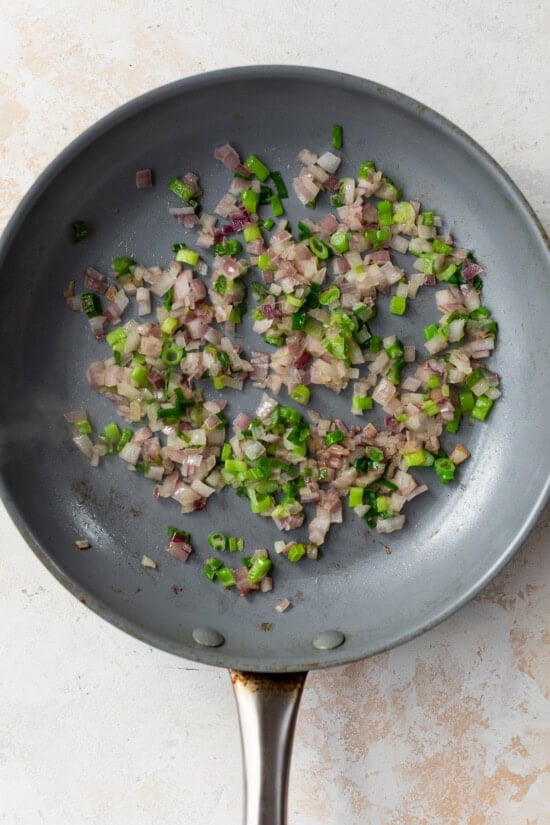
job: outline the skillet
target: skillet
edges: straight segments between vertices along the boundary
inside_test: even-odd
[[[0,269],[3,295],[0,352],[4,380],[0,403],[0,483],[6,507],[33,550],[56,577],[100,615],[141,640],[185,658],[232,669],[243,733],[247,782],[246,822],[267,825],[286,821],[284,797],[294,720],[305,673],[310,669],[343,664],[402,643],[444,619],[478,592],[508,561],[529,532],[547,498],[550,443],[545,431],[549,397],[547,318],[550,314],[550,259],[546,238],[531,209],[508,177],[480,147],[441,116],[397,92],[359,78],[317,69],[268,66],[217,71],[164,86],[118,109],[79,137],[47,168],[20,205],[1,240]],[[73,446],[62,413],[85,406],[98,430],[114,416],[112,404],[89,390],[84,371],[90,361],[106,357],[105,345],[92,340],[85,319],[66,310],[62,291],[89,264],[106,273],[114,256],[128,255],[146,264],[167,264],[172,243],[187,236],[167,215],[169,177],[192,169],[200,173],[208,212],[227,189],[228,175],[213,159],[213,147],[229,140],[244,154],[255,152],[281,171],[288,184],[299,168],[295,155],[304,145],[318,152],[330,147],[331,123],[344,124],[343,174],[354,174],[361,160],[372,159],[411,196],[443,216],[460,246],[472,248],[486,269],[484,299],[500,323],[500,338],[491,366],[503,376],[504,394],[487,421],[460,435],[473,454],[454,485],[435,487],[408,506],[406,529],[385,539],[369,532],[362,520],[351,518],[330,533],[322,561],[292,565],[275,558],[275,591],[245,600],[220,590],[201,575],[202,562],[210,553],[205,538],[213,529],[244,536],[248,547],[271,547],[277,535],[270,522],[250,515],[247,503],[228,490],[214,497],[206,510],[182,518],[174,502],[153,502],[148,480],[129,476],[123,462],[107,461],[93,470]],[[420,347],[422,327],[434,317],[433,292],[428,292],[400,321],[399,337]],[[196,552],[186,566],[161,552],[167,523],[190,530]],[[311,407],[349,421],[350,395],[313,391]],[[227,392],[231,412],[254,410],[262,393],[251,387],[242,393]],[[153,167],[157,186],[145,192],[134,189],[135,169]],[[70,224],[85,219],[91,234],[82,244],[72,244]],[[234,339],[246,349],[259,344],[246,321]],[[158,559],[159,569],[147,572],[139,565],[143,552]],[[294,607],[280,616],[273,605],[285,595]],[[291,223],[304,214],[290,198],[286,210]],[[76,552],[73,540],[88,538],[93,550]],[[397,328],[380,318],[375,331],[382,335]]]

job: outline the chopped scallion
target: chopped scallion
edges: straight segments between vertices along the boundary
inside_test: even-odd
[[[405,313],[407,304],[407,300],[406,296],[397,295],[393,295],[390,301],[390,313],[396,315],[401,316]]]
[[[360,164],[358,175],[358,178],[367,178],[370,173],[376,171],[376,167],[374,162],[370,161],[365,161]]]
[[[251,155],[244,161],[244,165],[261,181],[264,182],[271,175],[269,168],[255,155]]]
[[[309,246],[314,255],[321,260],[327,260],[330,254],[330,247],[317,237],[312,236],[309,240]]]
[[[454,479],[455,475],[455,464],[448,458],[437,458],[434,462],[434,468],[439,480],[443,483],[448,483]]]
[[[288,549],[287,557],[289,561],[295,563],[299,561],[305,555],[306,551],[304,544],[300,543],[295,543]]]
[[[117,444],[121,437],[121,432],[119,427],[116,422],[111,422],[104,426],[103,433],[106,441],[112,444]]]
[[[94,293],[88,292],[81,295],[82,308],[85,314],[90,318],[96,317],[102,314],[102,308],[100,299],[98,295]]]
[[[170,287],[168,291],[164,295],[162,303],[163,307],[169,310],[171,309],[173,301],[173,294],[174,292],[173,287]]]
[[[244,549],[244,539],[241,537],[229,537],[228,542],[228,548],[230,552],[242,552]]]
[[[256,213],[259,203],[259,193],[251,189],[246,189],[241,192],[241,201],[243,206],[246,211],[250,214]]]
[[[353,487],[353,486],[349,488],[348,497],[348,504],[350,508],[361,506],[363,504],[363,500],[364,488],[360,487]]]
[[[311,237],[311,231],[307,225],[300,221],[298,223],[299,236],[299,240],[302,241],[307,239]]]
[[[452,254],[453,248],[451,245],[447,244],[436,238],[434,238],[432,242],[432,247],[434,252],[440,254],[448,255]]]
[[[257,265],[260,270],[274,270],[277,268],[272,265],[268,254],[262,254],[258,256],[258,260]]]
[[[423,449],[421,449],[416,451],[409,453],[404,454],[403,458],[405,463],[407,467],[420,466],[424,466],[426,459],[426,451]]]
[[[327,306],[339,300],[341,293],[338,287],[333,285],[328,289],[323,292],[319,295],[319,303],[324,306]]]
[[[164,336],[171,336],[177,329],[180,323],[178,319],[169,315],[167,318],[165,318],[161,325],[161,330]]]
[[[310,389],[306,386],[302,384],[298,384],[292,389],[291,394],[292,399],[298,403],[305,405],[307,404],[310,398]]]
[[[191,266],[196,266],[199,261],[199,253],[193,250],[185,248],[180,250],[176,254],[176,261],[180,262],[185,263]]]
[[[179,364],[183,358],[184,352],[183,347],[179,346],[172,341],[168,341],[163,346],[161,353],[161,358],[164,364],[168,366],[175,366]]]
[[[272,564],[270,559],[260,555],[252,564],[247,577],[250,582],[258,585],[265,576],[266,576],[270,569]]]
[[[149,382],[148,379],[148,371],[147,367],[141,364],[137,364],[132,370],[131,375],[132,380],[134,381],[139,388],[143,388],[147,386]]]
[[[126,256],[121,256],[123,257],[118,257],[113,260],[112,268],[115,273],[117,278],[124,275],[130,274],[132,265],[135,265],[135,261],[131,258]]]
[[[352,411],[362,411],[369,410],[373,409],[374,403],[373,399],[368,396],[360,396],[354,395],[352,398]]]
[[[168,184],[168,189],[183,201],[190,203],[195,194],[192,188],[185,183],[179,177],[172,177]]]
[[[265,205],[270,203],[272,196],[273,198],[273,193],[270,187],[266,185],[262,185],[260,189],[259,205]]]
[[[378,202],[377,206],[379,223],[380,227],[385,226],[390,226],[393,222],[393,211],[391,202],[387,200],[382,200]]]
[[[223,533],[219,532],[213,532],[208,535],[208,542],[211,548],[216,551],[221,552],[225,551],[227,544],[227,538]]]
[[[339,443],[344,439],[344,434],[340,429],[335,429],[324,436],[325,445],[330,446],[334,444]]]
[[[129,443],[133,435],[133,431],[129,428],[124,428],[121,433],[120,439],[118,440],[117,449],[119,453],[127,443]]]
[[[236,579],[234,573],[232,569],[226,566],[223,566],[215,570],[215,576],[217,580],[221,582],[224,588],[228,588],[236,585]]]
[[[277,171],[273,171],[269,174],[274,184],[279,198],[282,199],[288,198],[288,192],[286,186],[282,177],[281,173]]]
[[[284,208],[281,200],[278,195],[273,195],[270,199],[271,206],[274,217],[281,217],[284,213]]]
[[[245,243],[249,243],[255,240],[262,238],[262,234],[260,228],[255,224],[251,224],[243,228],[243,236]]]
[[[205,562],[204,569],[204,574],[209,580],[213,581],[216,575],[216,572],[224,566],[222,560],[215,558],[210,558]]]
[[[330,244],[333,249],[337,252],[342,254],[348,251],[349,245],[348,233],[344,231],[340,230],[333,233],[330,239]]]
[[[463,415],[469,415],[472,411],[474,407],[475,402],[475,398],[471,390],[467,390],[460,393],[459,396],[460,409]]]
[[[74,425],[76,429],[80,435],[85,435],[91,434],[93,430],[91,425],[87,418],[83,418],[76,421]]]
[[[486,419],[494,403],[492,399],[485,395],[477,397],[471,413],[472,418],[482,421]]]
[[[332,129],[332,148],[338,150],[342,149],[343,145],[343,127],[339,124],[333,124]]]
[[[72,231],[73,241],[77,243],[87,238],[89,233],[88,225],[83,221],[75,221],[72,225]]]
[[[175,527],[171,525],[168,525],[166,530],[167,534],[170,538],[174,538],[175,536],[179,536],[185,540],[189,540],[190,534],[186,531]]]
[[[228,473],[235,474],[242,473],[246,472],[248,468],[246,462],[241,460],[235,459],[226,459],[224,465],[225,469]]]

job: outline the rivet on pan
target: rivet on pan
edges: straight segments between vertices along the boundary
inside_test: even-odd
[[[223,645],[225,641],[225,637],[221,633],[216,630],[211,628],[195,628],[192,632],[192,637],[197,644],[208,647],[217,647]]]
[[[313,640],[313,646],[320,650],[329,650],[334,649],[343,644],[345,640],[345,636],[342,632],[335,630],[330,630],[319,633]]]

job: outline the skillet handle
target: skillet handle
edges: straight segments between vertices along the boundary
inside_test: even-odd
[[[230,675],[238,709],[244,774],[244,825],[287,825],[287,800],[290,762],[297,713],[307,672],[280,674],[263,674],[230,670]]]

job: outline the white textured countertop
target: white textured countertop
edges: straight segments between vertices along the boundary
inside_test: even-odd
[[[224,3],[54,0],[0,2],[0,229],[40,170],[79,132],[124,101],[167,81],[213,68],[256,63],[298,63],[334,68],[371,78],[413,96],[447,116],[483,145],[516,181],[549,230],[550,158],[550,6],[531,0],[519,4],[501,0],[386,4],[367,2],[256,3],[228,0]],[[289,818],[291,825],[536,825],[550,824],[550,509],[546,510],[524,548],[486,591],[446,623],[400,648],[355,665],[310,675],[298,722],[290,794]],[[41,566],[1,509],[0,526],[0,822],[20,825],[222,824],[240,822],[241,781],[237,715],[227,673],[176,659],[143,645],[105,623],[66,592]]]

